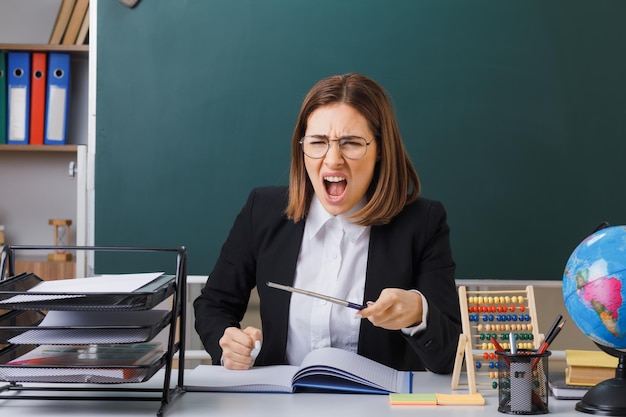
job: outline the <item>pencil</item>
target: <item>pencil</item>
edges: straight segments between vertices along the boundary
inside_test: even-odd
[[[490,339],[494,346],[496,350],[496,351],[501,352],[505,351],[499,343],[494,336],[490,336]]]

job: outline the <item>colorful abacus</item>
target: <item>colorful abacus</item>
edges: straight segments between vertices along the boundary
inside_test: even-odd
[[[475,393],[479,390],[492,390],[497,389],[498,379],[498,360],[495,353],[497,344],[503,350],[510,350],[509,334],[513,334],[518,349],[537,349],[544,336],[537,332],[537,318],[533,286],[528,286],[521,290],[508,290],[468,291],[465,286],[459,286],[459,296],[463,331],[459,338],[452,380],[452,389],[458,389],[459,385],[465,385],[460,382],[463,364],[467,375],[467,383],[470,393]]]

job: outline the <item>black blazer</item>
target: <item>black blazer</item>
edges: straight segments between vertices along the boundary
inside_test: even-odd
[[[417,289],[427,298],[429,306],[428,327],[411,338],[400,331],[390,331],[374,326],[366,319],[361,321],[358,349],[359,354],[394,368],[404,370],[421,370],[425,368],[438,373],[452,373],[459,335],[461,331],[458,296],[454,280],[455,265],[452,259],[446,213],[441,203],[421,198],[408,206],[388,224],[371,228],[364,300],[353,300],[357,302],[375,301],[384,288]],[[287,205],[287,187],[265,187],[252,190],[246,204],[238,215],[212,272],[199,297],[194,301],[196,330],[215,364],[220,364],[221,352],[218,342],[226,327],[238,326],[245,313],[251,290],[257,285],[259,294],[263,336],[262,350],[256,360],[257,365],[285,364],[290,293],[267,287],[267,280],[292,286],[304,228],[304,220],[296,223],[286,218],[284,211]]]

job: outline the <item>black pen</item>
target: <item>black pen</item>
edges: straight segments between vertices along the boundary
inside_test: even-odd
[[[537,353],[541,354],[545,352],[556,335],[554,334],[562,319],[562,315],[558,315],[549,330],[545,335],[543,343],[542,343],[537,351]]]
[[[545,338],[544,340],[547,341],[551,336],[553,332],[554,332],[561,321],[562,319],[562,315],[558,315],[548,332],[546,333]]]
[[[550,330],[548,335],[540,347],[537,352],[538,355],[545,353],[548,349],[550,345],[554,340],[561,330],[565,323],[565,320],[561,321],[561,317],[560,314],[557,320],[558,325],[554,326]],[[531,368],[533,370],[541,358],[539,356],[534,359]]]
[[[270,288],[271,287],[295,293],[306,295],[324,300],[357,310],[361,310],[367,308],[365,306],[340,299],[301,289],[296,288],[289,286],[275,283],[268,281],[267,284]]]
[[[546,340],[548,346],[554,341],[556,337],[564,326],[565,320],[563,320],[555,329],[553,333],[551,334],[549,339]]]

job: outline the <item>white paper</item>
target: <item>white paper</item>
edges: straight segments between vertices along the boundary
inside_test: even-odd
[[[31,293],[76,293],[80,294],[89,293],[121,293],[132,292],[151,282],[163,274],[163,272],[157,272],[155,273],[131,274],[105,275],[92,277],[44,281],[27,291]]]
[[[83,295],[39,295],[22,294],[0,301],[0,304],[26,303],[30,302],[49,301],[63,299],[67,299],[80,298],[85,296]]]
[[[162,321],[167,314],[167,310],[152,309],[154,310],[123,312],[95,311],[49,311],[36,329],[26,331],[8,340],[11,344],[88,344],[133,343],[144,342],[150,334],[152,328]],[[46,329],[46,327],[65,327],[61,329]],[[123,328],[130,326],[137,328]]]
[[[130,274],[110,275],[104,275],[95,277],[67,279],[47,281],[43,281],[24,293],[0,301],[0,305],[5,304],[23,303],[32,302],[83,297],[88,293],[130,293],[148,284],[163,274],[163,272],[157,272],[153,273]],[[39,295],[37,293],[48,293]]]

